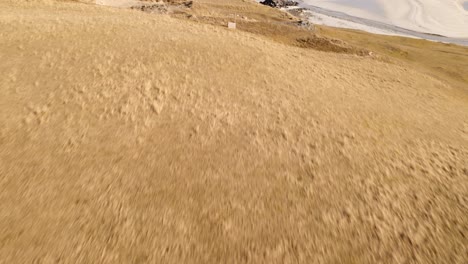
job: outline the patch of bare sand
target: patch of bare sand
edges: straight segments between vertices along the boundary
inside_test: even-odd
[[[54,262],[113,263],[247,262],[254,263],[464,263],[466,259],[468,208],[468,104],[465,97],[456,97],[450,86],[409,68],[351,55],[325,53],[286,46],[255,35],[133,11],[63,3],[51,5],[11,1],[0,3],[0,179],[0,260],[6,263]]]

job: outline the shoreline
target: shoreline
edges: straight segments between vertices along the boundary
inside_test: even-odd
[[[387,35],[391,35],[414,38],[422,39],[444,43],[456,44],[463,46],[468,46],[468,39],[462,38],[454,38],[411,30],[381,22],[349,15],[339,11],[335,11],[307,4],[300,0],[295,0],[298,4],[297,7],[284,8],[282,9],[288,12],[295,9],[301,9],[306,10],[302,12],[309,21],[316,15],[320,21],[320,16],[323,16],[336,20],[335,23],[341,23],[341,25],[329,25],[333,23],[324,22],[322,25],[340,28],[346,28],[365,31],[374,34]],[[317,20],[311,22],[317,25]]]

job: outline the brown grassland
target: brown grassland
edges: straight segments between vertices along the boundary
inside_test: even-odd
[[[468,227],[468,47],[318,26],[314,32],[298,26],[298,17],[246,0],[194,0],[192,4],[176,0],[152,13],[129,9],[95,5],[89,1],[0,0],[0,263],[467,263]],[[226,22],[237,21],[238,30],[227,30]]]

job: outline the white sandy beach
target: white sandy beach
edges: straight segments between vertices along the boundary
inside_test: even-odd
[[[393,30],[380,28],[363,22],[359,23],[360,22],[354,22],[341,17],[336,16],[332,16],[325,14],[319,13],[312,10],[307,10],[308,14],[307,16],[309,21],[317,25],[324,25],[339,28],[344,28],[360,30],[375,34],[394,36],[415,37],[408,34],[403,34],[400,32]],[[292,7],[287,9],[294,9],[298,7]]]
[[[391,1],[377,0],[304,0],[305,3],[359,17],[370,19],[421,32],[441,35],[449,37],[460,38],[468,38],[468,13],[463,6],[465,0],[395,0]]]

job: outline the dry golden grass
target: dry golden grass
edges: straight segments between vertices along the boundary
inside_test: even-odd
[[[340,29],[323,26],[317,26],[317,31],[313,32],[297,26],[298,19],[285,12],[257,4],[252,1],[194,0],[194,7],[185,14],[176,15],[176,17],[185,18],[187,14],[196,15],[196,19],[190,19],[199,22],[208,23],[225,27],[228,21],[236,20],[239,30],[265,36],[281,43],[306,48],[311,48],[324,51],[350,53],[364,55],[371,51],[387,60],[392,59],[401,63],[409,63],[414,67],[432,76],[448,82],[456,88],[466,90],[468,86],[468,47],[408,38],[377,35],[355,30]]]
[[[196,22],[226,27],[228,21],[237,22],[237,29],[258,35],[261,35],[278,42],[289,45],[306,48],[312,48],[316,50],[363,55],[369,53],[364,49],[354,46],[350,46],[345,43],[324,37],[318,37],[314,32],[297,26],[299,19],[285,12],[265,6],[259,4],[253,1],[227,1],[195,0],[192,8],[179,13],[174,14],[171,16],[183,19],[189,19]]]
[[[453,86],[463,91],[460,95],[468,93],[468,47],[451,44],[447,44],[417,39],[389,36],[377,35],[359,31],[324,27],[318,27],[318,35],[327,37],[340,39],[356,46],[370,50],[399,62],[407,64],[416,69],[429,74],[434,77],[449,83]]]
[[[158,15],[132,10],[54,1],[1,1],[0,9],[0,263],[373,263],[465,263],[468,228],[468,107],[466,96],[447,79],[431,76],[418,64],[383,56],[361,56],[296,47],[296,35],[290,34],[291,41],[279,37],[286,27],[270,33],[226,29],[219,24],[233,10],[262,21],[282,21],[284,14],[244,1],[195,1],[196,18],[184,14]],[[420,46],[407,54],[426,54]],[[338,31],[320,32],[340,39]],[[460,48],[447,46],[454,52]]]

